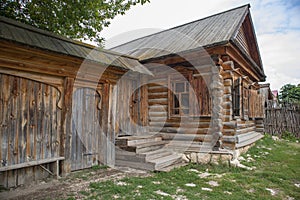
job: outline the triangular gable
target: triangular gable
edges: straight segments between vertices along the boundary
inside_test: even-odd
[[[262,63],[256,38],[254,29],[250,14],[250,12],[248,12],[248,13],[238,29],[237,30],[236,34],[234,34],[232,39],[231,39],[239,48],[241,50],[255,62],[260,69],[262,69]]]
[[[201,47],[205,48],[227,44],[241,24],[248,12],[250,5],[248,4],[207,17],[169,29],[130,41],[126,43],[112,48],[111,50],[121,53],[128,54],[143,60],[152,59],[156,57],[165,56],[172,53],[177,53],[192,50]]]

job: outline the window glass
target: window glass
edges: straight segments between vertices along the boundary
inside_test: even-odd
[[[185,87],[184,83],[180,82],[181,83],[175,83],[175,92],[177,93],[184,92],[184,87]]]

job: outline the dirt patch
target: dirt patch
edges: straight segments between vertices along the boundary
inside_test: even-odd
[[[54,179],[49,179],[41,181],[28,185],[19,187],[8,191],[4,191],[0,193],[0,199],[15,200],[20,200],[27,199],[25,200],[56,199],[66,199],[70,197],[77,199],[84,199],[85,196],[80,193],[84,192],[89,190],[90,183],[94,182],[98,182],[110,180],[118,180],[127,177],[140,176],[144,177],[152,175],[144,171],[127,168],[116,168],[114,169],[110,168],[107,169],[89,169],[71,173],[68,177],[62,178],[58,180]]]

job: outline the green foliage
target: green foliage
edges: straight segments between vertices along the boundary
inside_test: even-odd
[[[108,169],[109,167],[105,165],[93,165],[92,168],[94,170],[104,169]]]
[[[287,84],[280,89],[280,93],[279,98],[282,103],[284,102],[293,103],[300,103],[300,84],[297,85]]]
[[[122,15],[133,6],[139,4],[143,5],[151,0],[42,0],[0,0],[0,15],[15,19],[24,23],[65,36],[75,39],[83,39],[93,41],[100,44],[104,41],[99,35],[103,28],[109,26],[111,20],[117,15]]]
[[[296,134],[291,133],[291,132],[286,131],[282,133],[281,138],[286,140],[293,141],[293,142],[297,141],[297,139]]]

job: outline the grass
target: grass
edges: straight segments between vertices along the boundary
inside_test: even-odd
[[[246,155],[242,155],[245,159],[242,164],[255,168],[254,170],[247,170],[239,168],[230,167],[227,165],[200,165],[192,164],[172,171],[167,173],[154,173],[150,176],[145,178],[137,177],[126,178],[116,181],[111,181],[91,183],[88,190],[80,193],[87,199],[177,199],[259,199],[286,199],[291,198],[295,199],[300,199],[300,189],[295,184],[300,184],[300,144],[283,140],[279,141],[274,141],[267,135],[263,140],[259,141],[255,146],[248,151]],[[202,179],[198,176],[206,171],[211,175]],[[210,186],[209,181],[215,181],[219,186]],[[211,189],[213,191],[206,191],[205,188]],[[274,191],[274,195],[267,189]]]

